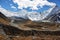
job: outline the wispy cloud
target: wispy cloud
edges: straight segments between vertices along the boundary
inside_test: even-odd
[[[12,5],[14,4],[10,4],[11,8],[18,9],[14,6]]]
[[[40,6],[42,9],[44,5],[51,6],[55,6],[56,4],[48,1],[46,0],[31,0],[33,1],[29,0],[13,0],[13,2],[18,4],[18,8],[21,9],[29,7],[33,10],[38,10],[37,6]]]
[[[14,6],[12,6],[10,7],[16,9],[16,7]]]
[[[25,10],[22,10],[18,12],[12,12],[1,7],[1,4],[0,7],[0,12],[2,12],[5,16],[9,17],[13,16],[25,18],[28,16],[26,15],[30,13],[29,12]]]
[[[19,16],[16,12],[12,12],[1,7],[0,8],[0,12],[2,12],[5,16],[9,17],[14,16]]]

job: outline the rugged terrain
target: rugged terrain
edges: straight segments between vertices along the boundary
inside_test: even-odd
[[[51,22],[34,22],[30,20],[26,20],[22,21],[21,20],[16,22],[16,20],[14,21],[13,19],[12,21],[6,17],[2,14],[0,14],[0,40],[60,40],[60,23],[56,23],[55,21],[55,23]]]

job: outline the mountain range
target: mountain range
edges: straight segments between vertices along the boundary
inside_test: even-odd
[[[58,19],[59,21],[60,17],[60,8],[57,6],[51,8],[50,9],[43,12],[44,13],[32,12],[28,12],[25,10],[24,10],[17,12],[12,12],[5,9],[1,7],[0,8],[0,12],[1,12],[8,17],[10,17],[16,19],[28,19],[32,21],[39,21],[44,20],[53,21],[51,20],[56,21]],[[58,17],[58,18],[57,19],[57,17]]]

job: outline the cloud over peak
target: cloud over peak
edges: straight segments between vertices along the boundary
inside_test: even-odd
[[[55,6],[56,4],[48,1],[46,0],[13,0],[13,2],[18,4],[18,8],[21,9],[29,7],[33,10],[38,10],[37,6],[40,6],[42,9],[44,5],[51,6]]]

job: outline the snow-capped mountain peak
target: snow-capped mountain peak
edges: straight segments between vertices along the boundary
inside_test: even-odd
[[[52,16],[53,15],[57,13],[60,9],[58,6],[53,6],[55,7],[51,7],[51,8],[47,10],[42,13],[30,12],[32,13],[28,14],[28,18],[33,21],[35,21],[46,20],[47,18],[47,20],[51,18]]]

